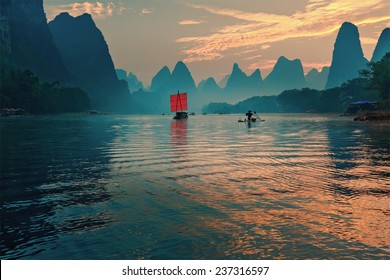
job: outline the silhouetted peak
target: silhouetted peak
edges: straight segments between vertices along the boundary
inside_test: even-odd
[[[96,26],[91,15],[87,13],[85,13],[79,16],[74,17],[68,13],[66,12],[62,12],[53,19],[50,23],[51,24],[61,24],[59,25],[66,24],[76,24],[79,26],[86,26],[88,29],[92,26]]]
[[[56,18],[54,18],[51,22],[51,23],[53,22],[61,24],[66,24],[72,21],[73,21],[74,17],[72,16],[67,12],[63,12],[54,17]]]
[[[306,83],[305,81],[303,69],[301,61],[298,59],[290,60],[283,56],[280,56],[277,61],[270,74],[266,77],[265,82],[267,87],[273,90],[278,91],[288,89],[300,88],[304,87]]]
[[[170,89],[173,90],[193,91],[196,87],[194,81],[190,72],[188,68],[183,61],[178,61],[172,73],[170,84]]]
[[[316,68],[312,68],[306,75],[306,77],[308,77],[314,75],[318,75],[320,73]]]
[[[175,67],[181,67],[186,66],[184,62],[183,61],[179,61],[177,62]]]
[[[258,68],[251,74],[254,75],[260,74],[260,70]]]
[[[206,79],[208,80],[202,80],[201,84],[200,82],[200,86],[198,89],[206,93],[217,92],[221,89],[220,88],[217,84],[214,78],[212,77],[210,77]]]
[[[133,79],[138,79],[136,75],[132,72],[129,72],[128,77],[130,79],[135,78]]]
[[[277,63],[279,63],[288,62],[289,60],[284,56],[280,56],[277,61]]]
[[[358,28],[353,24],[349,22],[344,22],[339,30],[336,40],[335,44],[335,48],[339,48],[348,46],[349,45],[358,48],[360,48],[361,54],[363,55],[360,44]]]
[[[62,12],[56,16],[55,19],[59,19],[74,18],[67,12]]]
[[[286,67],[293,67],[302,68],[302,64],[300,60],[301,59],[296,59],[290,60],[283,56],[280,56],[277,61],[274,67],[274,69],[281,67],[283,68]]]
[[[329,72],[330,67],[329,66],[325,66],[321,69],[321,73]]]
[[[262,79],[260,70],[258,69],[256,69],[250,76],[251,79],[256,79],[260,78],[260,80]]]
[[[186,72],[188,71],[189,72],[188,68],[185,64],[184,62],[180,61],[178,61],[174,68],[174,69],[172,73],[173,75],[176,72],[181,72],[186,71]]]
[[[167,66],[163,66],[152,79],[150,89],[152,91],[157,91],[161,89],[161,88],[165,88],[166,89],[168,83],[171,77],[171,73],[169,68]]]
[[[86,13],[83,14],[79,16],[78,17],[78,18],[83,19],[85,19],[92,20],[92,16],[90,14]]]
[[[349,32],[354,33],[358,33],[358,27],[353,24],[349,22],[344,22],[340,28],[339,31],[339,35],[340,33]]]
[[[349,22],[345,22],[341,25],[340,29],[348,29],[348,28],[352,30],[352,29],[354,30],[356,29],[357,31],[357,28],[353,23]]]
[[[237,76],[245,76],[246,78],[246,74],[242,71],[237,63],[234,63],[232,71],[231,76],[230,78]]]
[[[385,28],[382,32],[379,38],[376,46],[371,60],[372,61],[377,62],[375,61],[380,61],[386,53],[390,51],[390,28]]]
[[[349,22],[344,22],[339,30],[334,47],[332,58],[332,63],[329,71],[329,75],[326,88],[330,88],[341,85],[343,83],[358,76],[358,71],[365,68],[367,60],[364,57],[359,37],[358,28],[353,24]]]
[[[158,72],[157,75],[165,73],[164,74],[172,75],[171,74],[170,69],[166,66],[162,67]]]
[[[210,85],[217,86],[217,84],[214,78],[213,77],[209,77],[206,81],[206,84]]]
[[[116,74],[118,79],[121,80],[127,80],[127,74],[125,70],[121,69],[115,69]]]
[[[232,72],[230,76],[227,81],[226,86],[225,88],[229,90],[245,89],[246,91],[251,90],[249,91],[257,90],[261,82],[262,82],[260,70],[256,69],[249,77],[240,69],[237,63],[234,63]]]

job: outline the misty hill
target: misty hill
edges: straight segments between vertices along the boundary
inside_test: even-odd
[[[327,89],[339,86],[345,82],[359,76],[358,71],[364,69],[366,66],[367,61],[364,57],[360,42],[358,28],[350,22],[344,22],[339,30],[334,47],[333,55],[328,78],[326,85]]]
[[[232,72],[227,80],[225,91],[232,92],[232,91],[237,92],[237,90],[243,91],[247,91],[258,92],[260,86],[262,81],[261,74],[259,69],[257,69],[249,76],[246,75],[239,67],[237,63],[236,62],[233,66]]]
[[[232,72],[227,82],[225,89],[229,90],[233,90],[242,89],[240,88],[246,87],[246,83],[248,79],[247,75],[240,69],[237,63],[236,62],[233,66]]]
[[[204,83],[202,87],[201,86],[200,90],[198,86],[198,90],[203,92],[204,93],[212,93],[219,92],[221,90],[219,86],[217,84],[214,78],[210,77],[204,82]]]
[[[87,91],[91,99],[92,107],[101,110],[121,112],[128,112],[130,107],[130,94],[125,81],[118,80],[108,47],[101,32],[96,26],[92,18],[88,13],[74,18],[67,13],[62,13],[49,23],[49,27],[55,42],[65,63],[66,67],[71,74],[73,83]]]
[[[306,85],[302,64],[299,59],[290,60],[283,56],[281,56],[277,61],[273,69],[269,75],[265,78],[264,83],[265,90],[269,93],[279,93],[284,90],[289,89],[299,89],[305,87]]]
[[[223,89],[220,88],[213,77],[210,77],[201,81],[199,84],[197,89],[199,94],[194,95],[196,96],[192,96],[191,100],[194,104],[194,110],[199,111],[200,111],[205,104],[212,102],[216,102],[227,99],[226,98],[226,94],[224,94]]]
[[[69,75],[66,69],[59,52],[54,42],[48,27],[46,18],[43,7],[43,0],[21,0],[15,1],[5,0],[1,0],[0,14],[1,22],[0,27],[1,59],[3,63],[5,59],[21,69],[28,69],[35,73],[41,80],[49,82],[59,81],[66,84],[69,82]]]
[[[382,32],[378,40],[378,42],[373,53],[373,55],[371,61],[374,62],[380,61],[387,52],[390,52],[390,28],[385,28]]]
[[[116,74],[118,79],[121,80],[127,81],[127,72],[125,70],[121,69],[115,69]]]
[[[262,78],[261,74],[260,69],[256,69],[248,78],[248,82],[249,88],[255,89],[257,91],[260,86],[261,86],[262,82]]]
[[[164,67],[160,69],[156,75],[152,78],[150,89],[151,92],[165,92],[169,89],[167,87],[169,82],[171,78],[171,73],[168,67],[166,66],[164,66]]]
[[[240,68],[237,63],[234,63],[231,74],[227,77],[226,85],[223,89],[224,95],[224,101],[236,102],[245,98],[252,97],[250,96],[258,95],[261,89],[262,81],[260,70],[256,69],[250,76],[247,76]]]
[[[141,81],[140,82],[136,75],[131,72],[130,72],[127,77],[127,80],[128,86],[131,92],[134,92],[140,90],[140,89],[143,90],[145,89]]]
[[[172,70],[172,74],[167,66],[165,66],[159,70],[157,74],[152,78],[150,89],[151,92],[169,93],[175,93],[178,91],[182,92],[195,93],[197,90],[195,83],[189,70],[185,64],[180,60],[175,66],[173,72]]]
[[[198,84],[197,89],[199,90],[197,91],[202,91],[202,89],[207,80],[208,79],[202,79]]]
[[[144,86],[143,86],[142,82],[139,81],[136,75],[131,72],[127,75],[127,73],[125,70],[121,69],[115,69],[115,71],[119,80],[123,80],[127,82],[128,86],[129,89],[131,93],[140,90],[145,90]]]
[[[228,79],[229,81],[230,75],[229,73],[228,75],[226,75],[219,81],[218,86],[221,88],[225,88],[227,84]]]
[[[170,92],[178,92],[176,91],[192,93],[196,92],[196,88],[195,83],[191,74],[189,70],[185,64],[181,61],[179,61],[175,66],[174,70],[172,72],[171,79],[170,79],[168,88],[170,89]]]
[[[316,89],[321,90],[325,88],[325,85],[328,77],[329,71],[329,67],[323,67],[320,73],[316,68],[311,69],[307,74],[306,73],[305,79],[308,87],[312,89]]]

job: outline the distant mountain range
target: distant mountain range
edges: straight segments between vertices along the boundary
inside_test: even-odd
[[[251,96],[262,95],[271,95],[278,94],[285,90],[306,88],[304,87],[320,90],[340,86],[347,81],[359,77],[359,71],[365,68],[368,61],[363,55],[357,27],[351,23],[346,22],[340,27],[334,47],[332,62],[330,67],[323,67],[320,72],[316,69],[311,69],[305,76],[301,61],[298,59],[291,60],[283,56],[279,57],[275,65],[269,75],[263,80],[259,69],[255,70],[252,74],[248,76],[242,71],[237,63],[234,64],[230,75],[226,75],[217,85],[214,78],[210,77],[201,81],[195,90],[193,80],[190,72],[183,62],[178,63],[181,67],[174,70],[175,76],[187,77],[185,78],[173,80],[169,69],[166,65],[154,76],[149,91],[157,93],[170,91],[174,92],[176,88],[182,90],[193,89],[192,93],[199,92],[205,100],[213,97],[217,97],[222,101],[235,101],[242,100]],[[379,39],[373,55],[372,61],[376,61],[383,57],[386,52],[390,51],[390,29],[386,28],[382,33]],[[180,75],[180,68],[185,69]]]
[[[117,76],[119,80],[123,80],[127,82],[130,92],[133,93],[140,90],[142,91],[146,89],[145,88],[141,81],[140,82],[136,75],[131,72],[128,75],[127,72],[125,70],[121,69],[115,69]]]
[[[87,91],[95,109],[119,112],[134,112],[135,108],[141,109],[150,106],[148,99],[153,94],[158,110],[163,110],[168,95],[180,91],[189,93],[190,99],[198,108],[210,101],[239,101],[253,96],[274,95],[286,90],[303,88],[307,87],[320,90],[339,86],[351,79],[358,77],[358,71],[365,68],[368,61],[363,55],[357,27],[349,22],[343,23],[337,35],[330,67],[324,67],[320,72],[316,69],[310,70],[305,77],[301,61],[280,56],[269,75],[264,80],[259,69],[248,75],[241,70],[238,63],[234,63],[230,74],[217,83],[213,77],[208,77],[196,86],[190,70],[184,62],[178,61],[172,72],[166,65],[161,68],[151,81],[150,87],[146,88],[131,71],[128,75],[125,70],[115,68],[105,38],[88,13],[74,18],[67,13],[61,13],[48,24],[43,9],[43,0],[2,0],[0,9],[1,13],[0,38],[2,60],[23,69],[30,69],[43,81],[51,82],[58,81],[64,85],[75,85]],[[385,28],[380,36],[371,60],[376,61],[380,60],[386,52],[390,51],[390,28]]]
[[[316,68],[311,69],[306,75],[305,78],[306,83],[309,88],[320,90],[324,89],[328,78],[329,72],[329,67],[323,67],[320,73]]]

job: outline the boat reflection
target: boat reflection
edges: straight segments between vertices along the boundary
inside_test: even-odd
[[[171,120],[170,127],[170,131],[171,143],[175,146],[179,147],[185,145],[187,145],[187,121],[188,120],[185,119],[181,120]]]

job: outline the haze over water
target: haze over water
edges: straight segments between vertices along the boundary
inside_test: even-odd
[[[250,125],[237,123],[238,115],[220,115],[192,116],[186,121],[174,121],[171,116],[109,116],[68,115],[1,119],[1,259],[389,259],[390,251],[390,128],[389,124],[352,122],[350,118],[344,118],[334,115],[292,114],[273,115],[261,115],[267,121]]]

